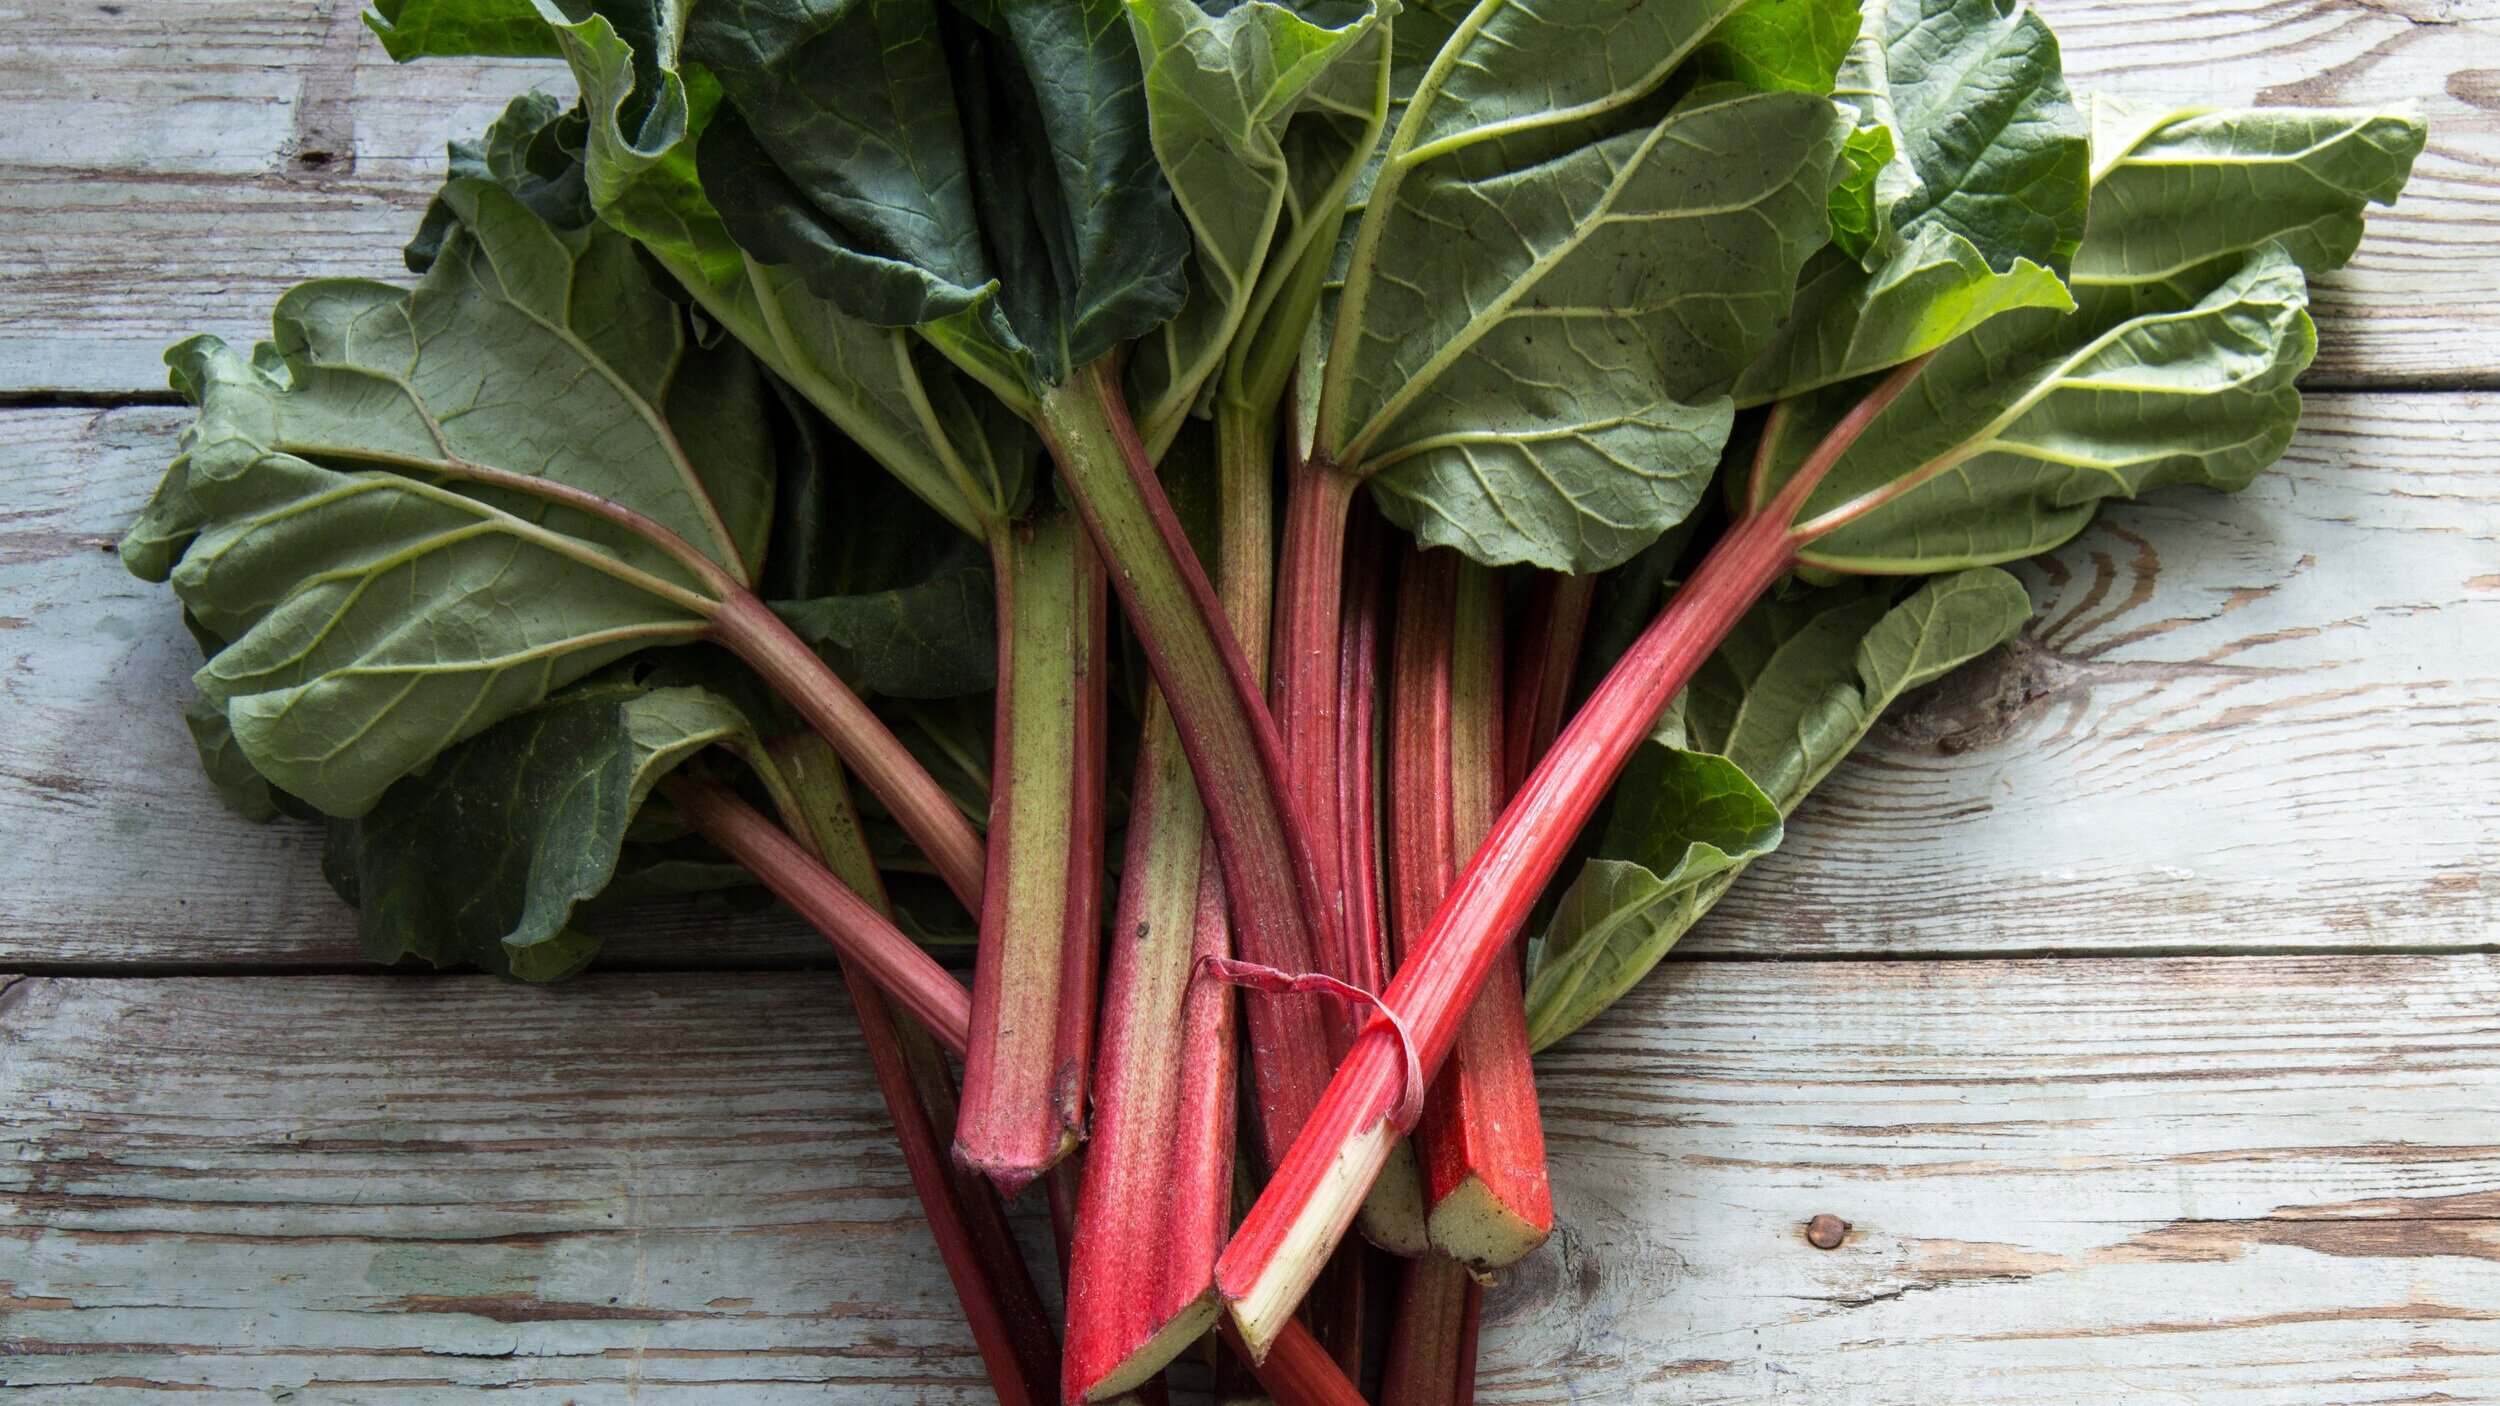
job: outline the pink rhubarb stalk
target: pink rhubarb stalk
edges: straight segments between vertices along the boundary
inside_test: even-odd
[[[971,1028],[954,1148],[957,1161],[990,1177],[1010,1198],[1074,1149],[1084,1130],[1084,1099],[1093,1041],[1100,942],[1105,704],[1103,572],[1081,528],[1066,514],[1049,514],[1010,528],[995,551],[1001,629],[989,859]]]
[[[1757,598],[1792,567],[1805,540],[1795,522],[1809,495],[1858,435],[1924,368],[1923,360],[1900,367],[1832,430],[1768,505],[1737,520],[1608,675],[1510,802],[1385,993],[1386,1004],[1403,1013],[1414,1057],[1431,1074],[1447,1059],[1465,1014],[1496,967],[1510,959],[1510,942],[1610,785],[1661,712]],[[1272,1344],[1348,1227],[1396,1138],[1385,1116],[1405,1100],[1409,1052],[1385,1020],[1375,1018],[1339,1067],[1324,1100],[1219,1259],[1217,1284],[1246,1343],[1255,1354]]]
[[[1570,692],[1595,593],[1596,576],[1540,572],[1535,575],[1512,668],[1504,728],[1504,784],[1506,791],[1516,789],[1555,739],[1567,713]]]
[[[1310,970],[1316,957],[1312,914],[1321,910],[1315,867],[1290,798],[1277,737],[1252,671],[1143,451],[1122,399],[1115,367],[1097,362],[1043,395],[1037,421],[1077,505],[1113,573],[1112,580],[1170,710],[1203,803],[1225,881],[1237,949],[1249,960],[1288,970]],[[1327,1078],[1327,1043],[1309,1038],[1326,1024],[1309,1002],[1262,996],[1246,1003],[1258,1121],[1264,1145],[1276,1150],[1288,1144],[1314,1107]]]
[[[885,804],[965,907],[979,912],[985,883],[986,863],[982,840],[951,799],[902,744],[812,649],[750,592],[739,590],[726,598],[711,618],[710,635],[754,668],[838,751],[845,766]]]
[[[839,952],[956,1055],[965,1051],[973,1003],[963,985],[785,832],[718,781],[681,774],[661,782],[662,793],[698,833],[752,873],[835,945]]]
[[[1468,1270],[1443,1255],[1425,1255],[1409,1263],[1404,1272],[1378,1406],[1472,1406],[1482,1294],[1481,1286]]]
[[[1508,791],[1504,783],[1501,589],[1498,575],[1445,548],[1414,557],[1400,614],[1397,689],[1399,717],[1393,814],[1401,952],[1411,952],[1465,862],[1489,831]],[[1520,963],[1515,952],[1493,966],[1459,1026],[1454,1047],[1435,1082],[1413,1140],[1422,1166],[1427,1235],[1436,1251],[1480,1270],[1512,1265],[1543,1243],[1552,1230],[1552,1204],[1530,1058]]]
[[[998,1198],[981,1179],[948,1164],[942,1130],[954,1125],[958,1103],[944,1053],[926,1028],[905,1014],[851,962],[843,962],[843,979],[909,1175],[1001,1406],[1049,1406],[1057,1378],[1058,1350],[1052,1327]],[[771,747],[777,799],[790,830],[825,867],[883,917],[891,909],[828,744],[810,736],[790,739]]]

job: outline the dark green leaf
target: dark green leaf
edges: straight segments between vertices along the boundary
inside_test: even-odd
[[[584,97],[586,182],[603,219],[637,239],[705,309],[801,395],[948,520],[976,536],[1007,519],[1024,495],[1035,445],[1020,419],[988,398],[966,396],[950,370],[906,331],[873,326],[807,291],[796,273],[755,262],[740,248],[706,193],[696,161],[697,140],[718,109],[720,88],[702,68],[679,71],[683,9],[611,4],[622,25],[602,13],[555,29]]]
[[[398,781],[358,822],[333,829],[328,864],[357,904],[367,950],[379,961],[415,955],[439,966],[465,962],[538,981],[566,975],[588,960],[597,943],[574,927],[575,911],[610,887],[637,814],[660,777],[709,744],[731,743],[756,751],[747,715],[727,698],[700,687],[648,687],[627,674],[585,681],[449,750],[424,772]]]
[[[477,179],[497,182],[549,225],[567,231],[583,228],[595,218],[579,155],[584,125],[577,109],[570,112],[551,95],[535,91],[517,96],[479,142],[453,141],[448,150],[450,180]],[[418,231],[404,251],[403,259],[412,273],[428,271],[459,219],[451,205],[439,198],[431,202]]]
[[[741,244],[769,262],[791,264],[814,291],[873,324],[926,326],[952,353],[996,372],[1028,360],[1035,389],[1159,325],[1179,309],[1187,237],[1154,160],[1137,53],[1119,0],[967,7],[970,15],[931,3],[829,5],[807,0],[724,0],[698,8],[687,34],[687,54],[721,77],[729,101],[703,136],[701,178]]]

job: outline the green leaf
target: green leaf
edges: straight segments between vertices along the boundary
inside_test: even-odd
[[[568,689],[445,752],[425,772],[399,780],[361,820],[333,828],[326,863],[358,905],[365,948],[379,961],[414,955],[440,966],[466,962],[535,981],[560,978],[589,960],[598,943],[574,926],[577,910],[611,887],[637,816],[659,778],[707,746],[726,742],[751,755],[758,752],[747,715],[727,698],[702,687],[653,687],[633,681],[631,667]]]
[[[1136,369],[1140,430],[1149,446],[1166,446],[1259,302],[1272,303],[1303,249],[1291,234],[1341,202],[1356,167],[1368,153],[1369,135],[1346,135],[1347,118],[1357,134],[1378,130],[1371,74],[1382,52],[1376,8],[1367,3],[1342,5],[1342,14],[1323,16],[1272,3],[1242,4],[1213,15],[1196,0],[1128,0],[1127,10],[1144,62],[1144,88],[1156,156],[1194,240],[1187,297],[1179,314],[1140,344]],[[1306,129],[1288,146],[1288,133],[1297,123]]]
[[[1797,91],[1822,96],[1833,92],[1836,72],[1861,31],[1858,0],[1753,0],[1721,22],[1690,58],[1690,71],[1699,80],[1734,83],[1765,91]]]
[[[1530,1042],[1540,1049],[1592,1018],[1646,974],[1699,909],[1690,905],[1717,896],[1710,880],[1777,846],[1781,835],[1780,811],[1740,768],[1724,758],[1652,744],[1644,746],[1626,769],[1614,792],[1627,810],[1638,810],[1641,826],[1611,827],[1600,852],[1565,891],[1534,955],[1527,996]],[[1614,857],[1618,842],[1636,851],[1638,856]]]
[[[579,156],[583,125],[578,110],[570,111],[546,92],[533,91],[514,98],[480,142],[452,141],[448,153],[449,179],[493,180],[554,228],[579,230],[595,219]],[[458,215],[446,201],[432,200],[417,233],[403,251],[408,270],[421,274],[431,267],[449,233],[458,225]]]
[[[2007,272],[2024,259],[2063,275],[2084,234],[2090,160],[2088,127],[2065,86],[2057,41],[2045,22],[2014,0],[1890,0],[1880,14],[1884,38],[1880,75],[1864,52],[1844,77],[1842,97],[1879,91],[1889,105],[1893,141],[1916,180],[1887,211],[1892,229],[1905,239],[1917,223],[1935,223],[1965,238],[1995,271]],[[1872,102],[1858,107],[1862,122],[1882,109]]]
[[[556,53],[546,24],[533,0],[374,0],[373,8],[364,14],[365,23],[378,35],[390,57],[399,62],[432,56],[549,57]]]
[[[1545,129],[1574,127],[1617,113],[1657,90],[1719,24],[1744,7],[1744,0],[1557,0],[1535,6],[1487,0],[1474,5],[1426,4],[1404,13],[1397,24],[1406,28],[1421,10],[1430,16],[1415,26],[1417,39],[1448,37],[1400,92],[1410,95],[1388,154],[1389,167],[1419,163],[1490,141],[1511,140]]]
[[[1698,673],[1661,730],[1615,787],[1605,833],[1591,859],[1563,897],[1534,956],[1528,994],[1531,1040],[1541,1049],[1583,1025],[1637,983],[1732,883],[1746,861],[1777,845],[1780,821],[1859,743],[1892,701],[2010,639],[2031,613],[2022,585],[2002,570],[1982,568],[1930,580],[1895,605],[1888,583],[1857,582],[1756,604]],[[1721,836],[1696,853],[1695,835]]]
[[[817,4],[807,0],[730,0],[697,8],[686,34],[687,56],[720,76],[727,100],[702,137],[702,181],[743,246],[768,262],[793,265],[814,292],[879,326],[930,326],[955,355],[997,368],[1027,364],[1028,388],[1036,391],[1167,320],[1181,305],[1187,238],[1152,153],[1139,60],[1120,0],[1079,0],[1053,5]]]
[[[1321,394],[1318,450],[1342,466],[1368,475],[1384,512],[1428,545],[1453,545],[1478,560],[1589,572],[1625,559],[1690,510],[1715,464],[1732,416],[1723,388],[1772,335],[1807,255],[1826,238],[1826,186],[1842,130],[1830,102],[1804,94],[1768,92],[1689,108],[1513,170],[1490,141],[1407,171],[1385,166],[1354,251]]]
[[[2053,37],[2037,19],[1990,0],[1869,2],[1865,33],[1844,68],[1837,99],[1857,116],[1832,200],[1836,245],[1809,265],[1791,320],[1737,384],[1740,405],[1762,404],[1900,364],[1943,345],[1999,313],[2020,308],[2072,309],[2060,275],[2084,229],[2088,149],[2083,120],[2065,93]]]
[[[809,292],[795,272],[754,262],[742,251],[705,191],[695,152],[702,132],[719,106],[720,87],[702,68],[680,71],[683,9],[610,5],[624,26],[602,13],[554,28],[583,96],[585,180],[602,219],[638,240],[704,308],[786,382],[940,514],[966,532],[982,535],[1010,517],[1026,492],[1036,444],[1015,415],[961,389],[952,370],[906,330],[873,326]]]
[[[754,364],[739,352],[692,349],[679,308],[654,287],[628,241],[605,231],[556,232],[496,185],[465,180],[444,192],[463,224],[415,290],[337,279],[300,285],[279,301],[273,343],[249,361],[212,338],[194,338],[169,352],[177,383],[197,398],[201,414],[129,561],[145,575],[169,574],[186,607],[214,637],[232,640],[196,676],[203,700],[224,710],[238,749],[268,781],[334,815],[355,815],[442,750],[630,651],[699,635],[721,590],[749,580],[771,509],[770,452]],[[172,559],[185,521],[197,535]]]
[[[1807,531],[1829,531],[1799,554],[1808,565],[1855,572],[1921,573],[2030,556],[2069,539],[2089,521],[2100,500],[2182,481],[2235,490],[2280,455],[2300,413],[2294,380],[2316,349],[2301,270],[2278,249],[2267,247],[2201,297],[2165,286],[2082,288],[2076,314],[2028,310],[1997,317],[1941,350],[1904,394],[1876,417],[1812,494],[1802,515]],[[1847,383],[1791,401],[1789,414],[1774,422],[1770,469],[1753,498],[1763,504],[1815,443],[1866,391],[1864,383]]]
[[[2074,265],[2077,284],[2135,283],[2166,279],[2275,242],[2310,275],[2343,266],[2362,237],[2364,204],[2393,205],[2427,139],[2423,123],[2409,113],[2283,109],[2163,112],[2096,98],[2091,231]]]
[[[1807,266],[1791,318],[1739,379],[1734,394],[1739,405],[1758,405],[1889,368],[1944,345],[2001,313],[2025,307],[2070,312],[2075,305],[2066,285],[2051,271],[2027,260],[2017,260],[2009,272],[1997,272],[1968,240],[1940,223],[1921,223],[1904,246],[1872,273],[1841,251],[1827,249]]]
[[[882,589],[775,602],[774,609],[793,630],[819,648],[845,680],[862,689],[906,698],[947,698],[988,689],[995,683],[996,636],[995,589],[986,551],[970,539],[954,538],[922,578]]]

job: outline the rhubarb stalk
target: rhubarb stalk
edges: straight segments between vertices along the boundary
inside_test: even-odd
[[[758,598],[742,588],[727,596],[710,619],[709,633],[770,683],[837,751],[845,765],[888,807],[904,830],[924,852],[957,898],[974,911],[980,910],[987,866],[982,840],[950,798],[901,743],[833,671]]]
[[[1218,1285],[1249,1348],[1262,1352],[1276,1337],[1350,1223],[1396,1138],[1386,1115],[1403,1102],[1410,1056],[1430,1075],[1446,1060],[1467,1011],[1606,790],[1661,712],[1757,598],[1792,567],[1805,540],[1794,520],[1816,485],[1867,426],[1924,368],[1924,359],[1899,367],[1829,433],[1767,507],[1736,521],[1607,676],[1503,812],[1385,993],[1386,1004],[1403,1014],[1412,1055],[1385,1019],[1374,1019],[1337,1071],[1321,1105],[1231,1241],[1218,1265]],[[1776,439],[1777,410],[1763,443]]]
[[[1530,769],[1551,745],[1567,714],[1570,691],[1595,594],[1596,576],[1539,571],[1535,574],[1512,669],[1504,726],[1504,784],[1506,793],[1523,783]]]
[[[1049,1406],[1057,1377],[1058,1352],[1051,1325],[998,1199],[980,1179],[949,1165],[940,1131],[956,1121],[956,1096],[942,1052],[928,1030],[897,1008],[853,963],[844,962],[843,976],[877,1083],[914,1187],[1001,1406]],[[774,746],[770,770],[789,828],[835,876],[882,916],[891,911],[830,749],[820,739],[805,736]]]
[[[818,861],[806,848],[719,782],[682,773],[663,780],[660,790],[694,830],[737,862],[835,944],[837,950],[956,1055],[965,1052],[973,1003],[964,985]]]
[[[1075,1148],[1083,1132],[1086,1077],[1092,1047],[1100,925],[1105,695],[1103,576],[1090,543],[1069,515],[1055,512],[1007,528],[993,552],[1001,625],[988,888],[983,903],[971,1033],[953,1152],[962,1165],[982,1171],[1010,1198]]]
[[[1552,1233],[1552,1207],[1525,1015],[1522,966],[1516,952],[1495,963],[1466,1013],[1413,1138],[1423,1167],[1428,1233],[1435,1250],[1479,1271],[1505,1267],[1527,1256]],[[1441,881],[1427,897],[1422,882],[1400,884],[1400,892],[1419,900],[1402,917],[1402,929],[1417,939],[1464,861],[1489,832],[1506,797],[1500,583],[1495,573],[1448,551],[1435,551],[1455,578],[1448,613],[1415,622],[1417,628],[1446,635],[1446,673],[1438,680],[1416,682],[1440,695],[1446,727],[1423,726],[1442,735],[1439,775],[1399,776],[1400,804],[1413,792],[1446,814],[1432,835],[1448,846],[1432,874]]]
[[[1320,910],[1312,858],[1289,800],[1276,735],[1245,657],[1136,437],[1111,366],[1097,362],[1042,397],[1037,419],[1076,503],[1113,573],[1113,582],[1171,712],[1203,804],[1225,881],[1237,947],[1248,960],[1290,971],[1310,970],[1315,956],[1311,914]],[[1318,1019],[1307,1002],[1263,997],[1246,1005],[1262,1140],[1270,1149],[1286,1146],[1307,1118],[1325,1082],[1324,1052],[1304,1044]]]
[[[1423,1255],[1405,1266],[1378,1406],[1470,1406],[1473,1396],[1478,1328],[1481,1314],[1482,1287],[1469,1271],[1444,1255]]]
[[[1158,689],[1148,699],[1102,1006],[1102,1023],[1093,1086],[1093,1124],[1070,1263],[1064,1393],[1069,1400],[1106,1400],[1146,1384],[1171,1356],[1209,1327],[1218,1312],[1209,1286],[1230,1218],[1235,1139],[1235,998],[1229,985],[1199,976],[1203,962],[1232,952],[1220,870],[1206,838],[1206,817],[1166,701]],[[1261,674],[1272,576],[1272,415],[1249,415],[1236,403],[1218,401],[1218,589],[1249,670]],[[1299,1030],[1287,1042],[1306,1092],[1325,1082],[1321,1013],[1308,1003],[1252,994],[1270,1029]]]

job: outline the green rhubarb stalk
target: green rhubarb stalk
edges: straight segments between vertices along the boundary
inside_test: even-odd
[[[1084,1094],[1092,1049],[1100,923],[1105,687],[1103,577],[1090,542],[1068,514],[1037,515],[1004,531],[993,552],[1000,617],[1006,633],[1000,648],[988,891],[981,910],[982,947],[974,984],[973,1041],[966,1065],[954,1154],[1012,1196],[1075,1148],[1084,1130]]]

